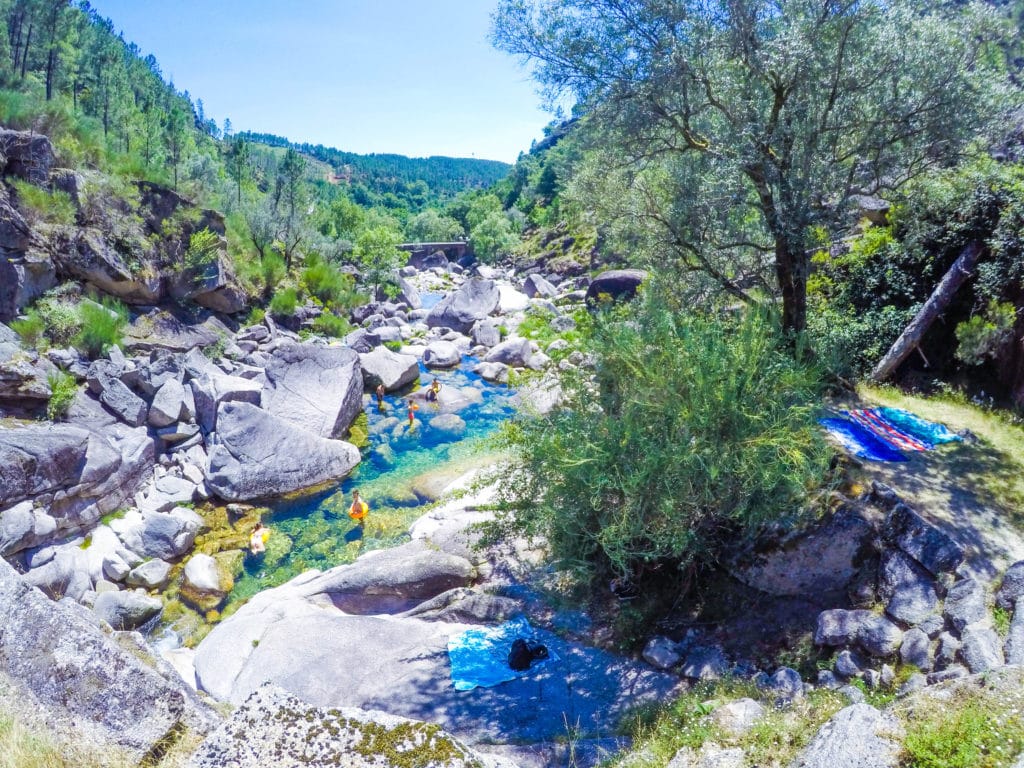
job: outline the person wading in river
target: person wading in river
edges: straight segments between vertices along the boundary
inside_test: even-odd
[[[350,517],[360,526],[364,526],[368,512],[368,504],[362,500],[358,490],[353,490],[353,500],[348,513]]]

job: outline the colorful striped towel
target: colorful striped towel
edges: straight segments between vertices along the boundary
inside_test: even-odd
[[[906,461],[901,451],[919,451],[932,450],[936,445],[963,439],[943,425],[923,419],[902,409],[890,408],[844,410],[841,416],[818,420],[840,444],[855,456],[876,461]]]

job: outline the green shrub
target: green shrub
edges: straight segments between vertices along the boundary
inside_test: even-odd
[[[56,372],[48,376],[48,381],[51,391],[51,396],[47,406],[47,417],[53,421],[63,418],[73,403],[78,389],[77,381],[72,375],[62,372]]]
[[[333,303],[349,292],[353,291],[354,283],[351,277],[342,273],[332,264],[315,254],[311,254],[307,259],[306,266],[301,275],[301,282],[308,294],[314,296],[326,305]]]
[[[249,326],[260,324],[264,321],[266,313],[265,309],[261,307],[253,307],[250,311],[246,319],[246,325]]]
[[[24,345],[35,348],[44,337],[46,326],[44,321],[37,309],[33,308],[28,311],[24,318],[12,321],[9,326],[19,335]]]
[[[957,325],[956,332],[958,344],[956,354],[958,359],[970,365],[977,365],[989,358],[995,357],[1003,346],[1012,339],[1014,325],[1016,321],[1016,310],[1013,304],[1008,302],[999,302],[993,299],[989,301],[986,311],[983,315],[975,315]]]
[[[89,301],[82,304],[79,310],[82,325],[73,343],[85,354],[92,358],[105,354],[111,346],[121,345],[123,330],[128,321],[128,310],[121,302],[110,299],[104,299],[101,304]]]
[[[587,345],[596,362],[596,372],[563,379],[566,406],[544,418],[518,418],[504,432],[521,470],[505,490],[510,511],[501,516],[497,533],[545,534],[557,558],[603,579],[615,574],[642,583],[648,576],[662,583],[747,545],[768,527],[792,525],[811,512],[803,504],[806,494],[822,480],[830,456],[815,420],[820,392],[819,370],[795,361],[773,321],[753,310],[733,319],[672,313],[654,292],[633,305],[598,317]]]
[[[905,759],[901,764],[921,768],[1008,768],[1024,746],[1024,719],[1020,710],[1019,694],[1015,695],[1016,702],[999,702],[992,696],[976,693],[959,701],[944,703],[922,708],[909,720],[903,745]]]
[[[79,308],[70,302],[54,297],[48,296],[38,302],[36,307],[45,325],[45,334],[50,343],[59,347],[65,347],[71,344],[81,328],[82,323]]]
[[[383,342],[383,346],[390,350],[394,352],[400,352],[403,346],[403,342],[396,340],[392,341],[387,341]]]
[[[221,247],[221,237],[207,227],[191,234],[188,248],[185,255],[184,264],[186,268],[203,274],[211,266],[216,263]]]
[[[351,332],[352,328],[350,324],[346,319],[329,312],[325,312],[316,318],[313,322],[313,330],[325,336],[340,338],[345,336]]]
[[[273,316],[289,317],[294,316],[299,304],[299,298],[297,288],[290,287],[275,293],[268,307]]]
[[[32,222],[42,222],[69,226],[75,224],[77,209],[74,203],[68,194],[59,190],[49,191],[20,179],[10,180],[15,189],[20,210]]]
[[[282,256],[276,253],[268,253],[259,261],[259,279],[263,286],[263,292],[264,298],[269,297],[274,291],[281,281],[286,277],[287,273],[285,262]],[[295,313],[293,308],[291,313]]]

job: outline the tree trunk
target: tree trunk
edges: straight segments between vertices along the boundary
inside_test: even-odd
[[[27,34],[24,49],[22,55],[21,69],[20,76],[23,81],[26,76],[27,60],[30,49],[33,30],[33,25],[30,23]]]
[[[801,333],[806,329],[807,297],[807,260],[801,248],[795,247],[783,238],[777,236],[775,247],[775,262],[777,278],[783,301],[783,311],[782,326],[785,333],[791,337]]]
[[[971,275],[983,250],[982,243],[973,240],[964,249],[917,314],[873,370],[870,377],[872,381],[881,382],[888,378],[920,342],[932,323],[945,311],[955,294]]]

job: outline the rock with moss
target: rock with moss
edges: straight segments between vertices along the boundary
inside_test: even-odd
[[[378,768],[385,765],[394,768],[514,768],[513,764],[502,759],[475,752],[436,725],[362,709],[313,707],[278,689],[267,686],[253,693],[225,724],[207,738],[192,757],[188,768],[218,768],[229,765],[239,768],[261,768],[272,765],[282,768]]]
[[[185,601],[204,612],[214,610],[220,606],[235,584],[231,572],[215,558],[198,552],[190,558],[185,566],[180,593]]]
[[[130,590],[125,591],[105,591],[98,595],[93,606],[94,612],[116,630],[133,630],[139,628],[161,612],[163,605],[161,600]]]

